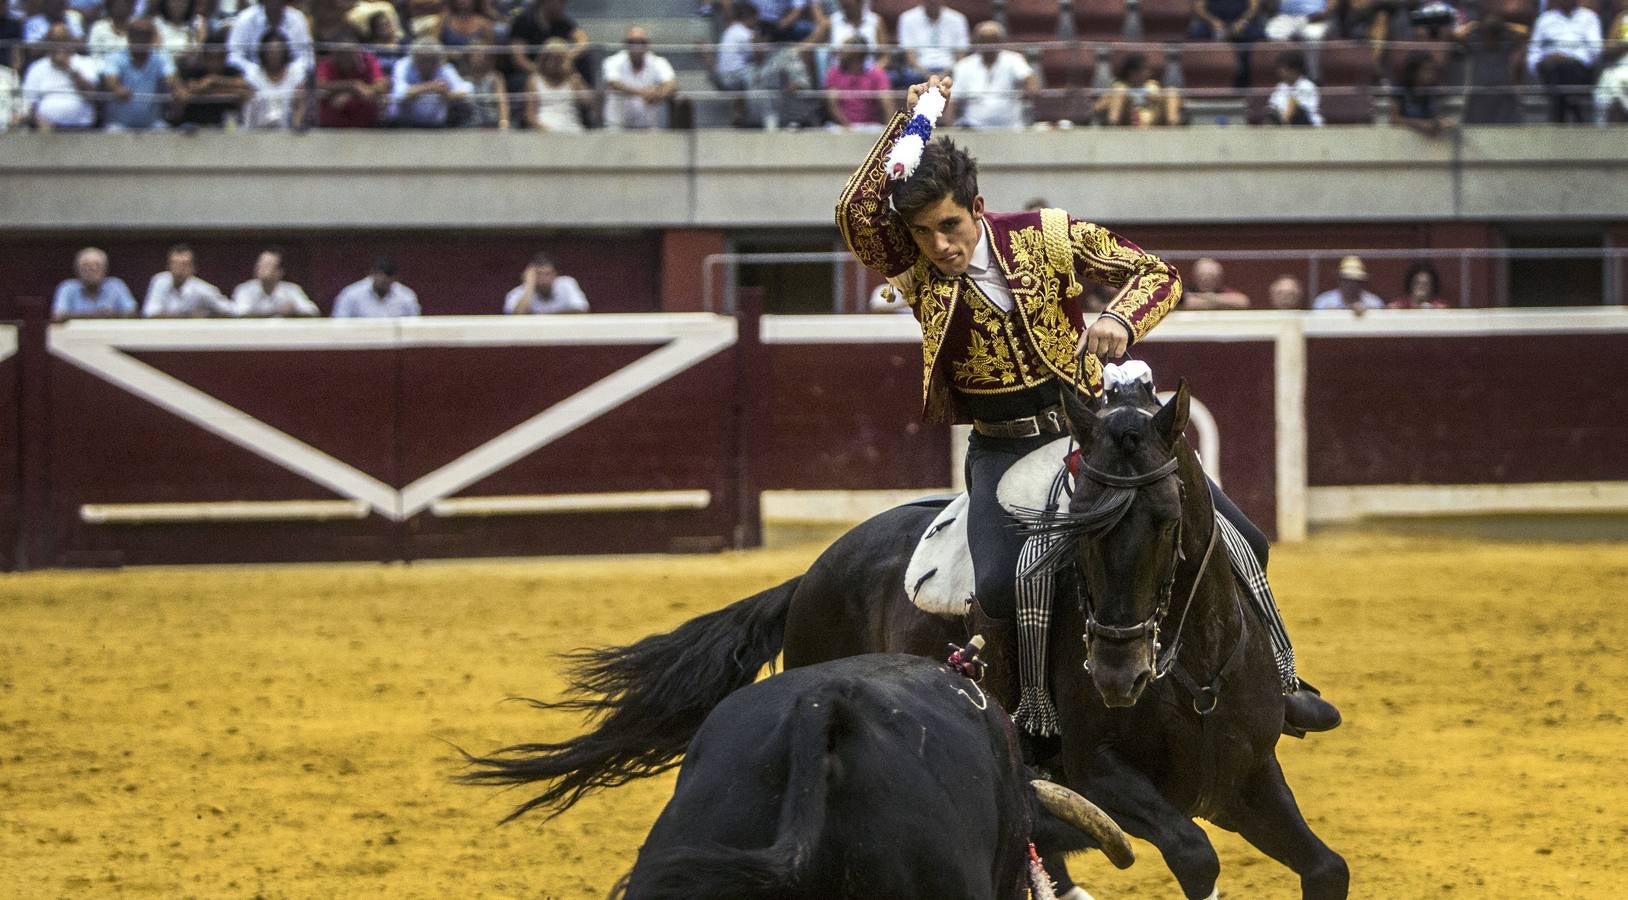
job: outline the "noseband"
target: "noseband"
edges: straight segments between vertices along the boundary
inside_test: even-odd
[[[1126,626],[1105,625],[1096,620],[1094,606],[1084,587],[1084,577],[1076,578],[1076,587],[1086,618],[1087,668],[1089,672],[1089,639],[1093,637],[1114,642],[1128,642],[1146,637],[1151,640],[1155,658],[1154,680],[1161,679],[1169,672],[1176,660],[1187,615],[1204,571],[1213,553],[1218,529],[1212,527],[1207,545],[1188,591],[1168,654],[1161,652],[1160,634],[1162,624],[1169,611],[1179,564],[1183,560],[1181,518],[1177,519],[1175,537],[1177,564],[1171,566],[1169,576],[1159,592],[1159,605],[1148,618],[1137,624]],[[1099,524],[1091,530],[1090,536],[1097,537],[1112,529],[1127,513],[1138,489],[1172,476],[1178,467],[1178,459],[1174,456],[1147,472],[1126,476],[1110,474],[1081,463],[1080,475],[1109,488],[1093,505],[1093,511],[1102,510]],[[1181,506],[1185,507],[1185,485],[1180,485]]]

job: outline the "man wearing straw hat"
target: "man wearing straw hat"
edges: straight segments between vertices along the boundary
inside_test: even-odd
[[[1353,255],[1342,258],[1337,269],[1338,278],[1337,287],[1320,294],[1314,299],[1311,308],[1315,310],[1330,310],[1349,309],[1359,315],[1368,310],[1384,308],[1385,304],[1382,298],[1366,289],[1369,275],[1361,258]]]
[[[1121,357],[1180,301],[1183,285],[1174,267],[1098,225],[1053,208],[1011,213],[986,213],[971,155],[947,139],[931,140],[931,128],[949,100],[952,79],[935,76],[909,89],[906,112],[898,113],[846,185],[836,207],[836,222],[846,244],[862,263],[883,275],[916,314],[923,336],[923,419],[973,424],[966,460],[968,536],[976,582],[975,603],[984,616],[999,621],[1019,620],[1016,574],[1024,537],[995,495],[1001,476],[1022,457],[1068,433],[1059,403],[1060,387],[1095,394],[1102,390],[1103,360]],[[1298,682],[1288,638],[1262,574],[1253,601],[1269,627],[1287,699],[1286,732],[1324,731],[1339,724],[1339,712]],[[1212,482],[1218,512],[1235,527],[1254,573],[1265,565],[1267,539]],[[1014,716],[1025,731],[1042,737],[1058,733],[1048,702],[1031,707],[1027,696]],[[1105,310],[1088,322],[1079,303],[1087,281],[1103,284],[1117,292]]]

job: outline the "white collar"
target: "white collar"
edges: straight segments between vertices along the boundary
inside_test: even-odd
[[[979,218],[980,238],[971,254],[968,265],[969,271],[974,271],[980,274],[988,271],[992,264],[992,247],[988,229],[981,217]]]

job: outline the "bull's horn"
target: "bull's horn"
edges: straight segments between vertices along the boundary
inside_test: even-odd
[[[1032,780],[1032,784],[1041,805],[1048,813],[1090,835],[1097,841],[1105,855],[1117,868],[1124,869],[1135,863],[1135,855],[1125,835],[1112,818],[1085,798],[1059,784],[1042,780]]]

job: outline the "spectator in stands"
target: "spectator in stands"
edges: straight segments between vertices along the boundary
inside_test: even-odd
[[[1278,83],[1268,98],[1267,120],[1272,124],[1322,126],[1325,122],[1319,110],[1320,98],[1318,88],[1306,75],[1306,63],[1304,54],[1298,51],[1286,51],[1278,56],[1276,63]]]
[[[1193,0],[1193,16],[1188,31],[1188,39],[1198,41],[1226,41],[1241,45],[1234,77],[1234,86],[1239,89],[1248,89],[1250,80],[1247,45],[1265,37],[1260,17],[1260,0]]]
[[[934,74],[944,75],[951,71],[960,55],[968,50],[970,43],[969,27],[965,15],[944,5],[943,0],[923,0],[921,5],[905,10],[898,18],[898,43],[904,52],[903,64],[905,83],[917,83]]]
[[[317,63],[316,82],[318,97],[318,124],[324,128],[365,128],[374,126],[378,120],[380,97],[387,86],[377,58],[361,48],[353,41],[347,41],[333,48]]]
[[[391,76],[391,122],[398,127],[427,128],[442,128],[465,121],[469,113],[467,102],[472,88],[446,59],[445,52],[438,42],[427,40],[413,44],[410,56],[397,61]]]
[[[165,127],[164,115],[175,85],[175,67],[168,58],[155,50],[157,30],[149,19],[136,19],[128,26],[126,49],[118,52],[108,62],[103,76],[105,89],[112,95],[105,108],[104,122],[109,130],[142,130]]]
[[[817,103],[808,96],[812,83],[808,68],[795,46],[773,46],[768,39],[767,27],[760,24],[759,41],[754,46],[748,73],[747,88],[751,93],[747,102],[745,125],[773,130],[783,126],[802,127],[817,124],[820,114]]]
[[[1456,126],[1456,122],[1440,112],[1440,64],[1430,52],[1414,51],[1405,59],[1395,100],[1397,121],[1409,128],[1427,136],[1435,137],[1450,133]]]
[[[194,253],[187,244],[176,244],[169,249],[166,270],[154,275],[150,281],[141,312],[144,318],[231,317],[234,312],[232,304],[215,285],[196,277]]]
[[[383,15],[389,32],[395,35],[398,44],[405,32],[402,26],[400,15],[395,5],[387,0],[341,0],[345,19],[354,37],[367,41],[374,32],[374,20],[376,16]]]
[[[471,115],[469,123],[472,127],[506,130],[511,126],[511,109],[504,76],[495,69],[495,58],[485,46],[464,50],[467,68],[466,76],[471,85]]]
[[[267,32],[280,31],[285,35],[294,59],[308,71],[314,63],[311,30],[303,12],[290,6],[286,0],[262,0],[242,11],[234,18],[227,41],[230,62],[246,72],[248,63],[259,63],[259,52],[262,39]]]
[[[315,58],[306,72],[312,72],[315,63],[327,55],[329,46],[352,39],[358,35],[348,20],[348,12],[354,7],[354,0],[308,0],[305,6],[308,15]]]
[[[180,126],[221,127],[229,121],[238,122],[242,106],[252,94],[242,69],[229,61],[223,32],[216,31],[203,43],[193,60],[181,66],[174,94],[175,102],[179,109],[177,118]]]
[[[1447,308],[1447,302],[1440,297],[1440,275],[1430,261],[1420,260],[1411,265],[1404,276],[1403,283],[1404,292],[1386,305],[1389,309],[1438,309]]]
[[[754,0],[761,21],[766,28],[765,35],[773,42],[800,42],[805,40],[814,32],[816,24],[809,0]]]
[[[1146,57],[1139,53],[1129,53],[1116,68],[1115,78],[1109,90],[1100,95],[1094,105],[1097,119],[1106,125],[1143,127],[1181,123],[1181,97],[1175,90],[1165,89],[1152,77]]]
[[[77,254],[75,260],[76,277],[61,282],[56,290],[52,307],[52,320],[57,322],[80,318],[125,318],[135,316],[137,311],[136,303],[126,284],[120,278],[108,276],[108,257],[102,250],[88,246]]]
[[[890,79],[880,66],[873,60],[867,44],[860,36],[851,37],[838,54],[836,62],[826,74],[827,108],[831,121],[842,127],[880,126],[891,118],[896,107],[895,99],[887,93],[892,89]]]
[[[274,247],[264,250],[257,259],[254,271],[254,278],[237,286],[232,295],[233,314],[240,317],[307,317],[320,315],[320,311],[299,286],[283,280],[283,250]]]
[[[710,75],[713,83],[720,91],[740,91],[745,89],[747,74],[751,59],[751,46],[757,38],[758,11],[756,6],[748,0],[738,0],[731,10],[731,23],[720,35],[715,57],[710,68]]]
[[[1602,49],[1601,23],[1596,13],[1575,0],[1551,0],[1549,6],[1535,21],[1527,54],[1528,71],[1544,84],[1550,99],[1550,122],[1561,123],[1567,121],[1586,122],[1593,121],[1591,88],[1595,82],[1595,67]]]
[[[668,119],[667,113],[668,101],[676,92],[676,74],[666,58],[649,51],[649,35],[642,26],[630,26],[625,33],[623,50],[604,60],[602,81],[606,89],[603,117],[605,127],[615,129],[666,128]]]
[[[1462,117],[1463,124],[1519,124],[1522,120],[1517,84],[1522,63],[1521,50],[1528,33],[1524,25],[1510,21],[1511,15],[1520,11],[1519,0],[1506,0],[1506,7],[1498,7],[1489,2],[1483,9],[1480,18],[1457,29],[1454,35],[1459,51],[1465,58],[1466,79],[1469,85]]]
[[[78,43],[86,38],[86,25],[80,11],[68,8],[66,0],[42,0],[38,13],[28,17],[23,23],[23,41],[31,44],[46,41],[53,43]],[[56,26],[66,27],[67,39],[54,37],[50,34]]]
[[[504,309],[505,314],[549,314],[589,312],[589,304],[577,280],[569,276],[560,275],[553,259],[544,254],[538,254],[525,266],[521,285],[511,290],[505,298]]]
[[[1195,261],[1192,272],[1192,278],[1178,303],[1181,308],[1190,310],[1247,309],[1251,304],[1248,296],[1225,285],[1223,266],[1213,258],[1205,257]]]
[[[269,31],[262,37],[258,54],[259,62],[245,65],[245,80],[254,92],[244,109],[245,123],[248,127],[267,129],[286,129],[304,126],[306,121],[306,85],[307,70],[300,60],[293,58],[288,40],[280,31]]]
[[[404,37],[397,18],[381,11],[373,14],[368,21],[368,28],[365,38],[366,48],[376,59],[387,80],[399,61],[407,58],[411,41]]]
[[[1311,308],[1315,310],[1328,310],[1349,309],[1359,315],[1368,310],[1384,308],[1385,304],[1381,298],[1366,289],[1368,274],[1362,260],[1356,256],[1346,256],[1341,261],[1337,269],[1338,280],[1335,288],[1318,295],[1314,300]]]
[[[567,62],[566,45],[562,39],[550,38],[539,55],[539,72],[531,78],[525,101],[525,115],[528,126],[545,132],[566,133],[581,133],[584,129],[579,106],[590,96],[590,90],[581,77]]]
[[[15,70],[6,65],[0,64],[0,134],[14,126],[20,124],[24,116],[24,105],[21,101],[21,83]]]
[[[836,9],[819,23],[806,41],[809,45],[822,45],[822,59],[829,59],[856,38],[869,47],[874,48],[891,44],[891,38],[886,25],[882,18],[861,0],[838,0]],[[878,63],[884,70],[888,64],[887,53],[873,54],[866,64]]]
[[[538,71],[538,54],[549,38],[560,38],[568,43],[567,57],[569,62],[587,82],[592,82],[597,73],[590,64],[588,33],[565,13],[566,0],[534,0],[512,18],[508,32],[510,52],[498,69],[505,73],[510,96],[521,96],[530,77]]]
[[[46,130],[95,127],[96,109],[93,99],[99,85],[100,67],[93,59],[75,54],[73,48],[76,41],[67,25],[55,24],[46,32],[46,40],[52,45],[49,53],[36,60],[29,66],[23,81],[23,102],[35,127]]]
[[[1025,124],[1022,100],[1031,98],[1039,91],[1038,77],[1023,55],[1000,46],[1006,37],[1005,29],[995,21],[979,23],[974,32],[975,52],[963,58],[953,66],[954,98],[944,115],[955,124],[975,128],[1019,127]]]
[[[1595,102],[1598,122],[1628,122],[1628,8],[1624,8],[1615,19],[1606,37],[1607,41],[1602,56],[1603,69],[1596,85]]]
[[[1279,0],[1276,13],[1266,20],[1263,30],[1264,38],[1276,42],[1299,41],[1322,41],[1329,29],[1328,12],[1328,0]]]
[[[178,67],[195,52],[208,33],[207,20],[198,12],[199,0],[149,0],[149,6],[154,12],[152,19],[158,38],[158,45],[172,64]]]
[[[396,280],[397,268],[393,258],[385,256],[376,259],[369,276],[346,287],[335,297],[332,318],[416,317],[422,313],[416,293]]]
[[[1268,292],[1269,303],[1273,309],[1282,310],[1298,310],[1303,308],[1305,299],[1304,290],[1299,280],[1291,275],[1283,274],[1278,277],[1269,285]]]
[[[87,51],[101,61],[107,61],[127,46],[127,33],[135,8],[134,0],[106,0],[106,16],[91,25],[87,33]]]

